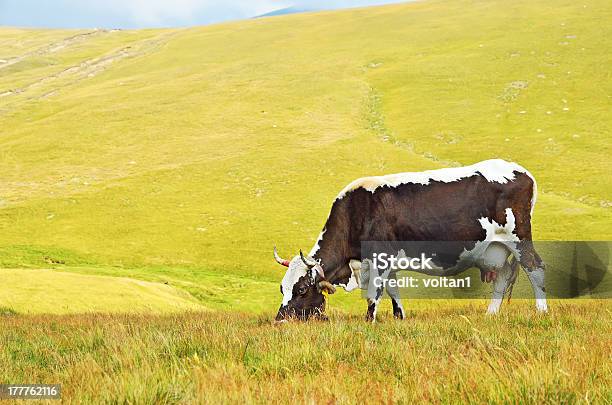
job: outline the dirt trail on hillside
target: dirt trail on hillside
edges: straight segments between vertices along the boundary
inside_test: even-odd
[[[94,36],[102,35],[117,30],[105,30],[95,29],[88,32],[78,34],[62,39],[62,40],[45,45],[35,50],[19,56],[0,61],[0,70],[34,56],[43,56],[57,52],[67,47],[84,41]]]
[[[94,77],[108,69],[111,65],[128,58],[139,57],[154,52],[166,43],[174,33],[172,32],[159,35],[150,39],[141,40],[103,55],[88,59],[76,64],[70,66],[58,72],[42,77],[31,83],[19,88],[0,90],[0,99],[10,96],[18,95],[39,87],[56,82],[61,81],[52,87],[43,89],[42,93],[28,97],[27,100],[44,99],[55,95],[62,90],[76,84],[85,79]],[[45,47],[45,49],[57,49],[59,42]],[[81,34],[81,36],[92,35],[90,34]],[[66,79],[62,81],[60,79]]]

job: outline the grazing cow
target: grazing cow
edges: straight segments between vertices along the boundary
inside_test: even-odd
[[[283,260],[274,248],[274,256],[277,262],[288,268],[281,284],[283,300],[276,317],[278,321],[293,318],[304,320],[312,317],[325,319],[325,293],[333,294],[339,285],[349,292],[358,288],[361,268],[367,264],[366,258],[361,258],[361,243],[365,241],[466,241],[466,251],[482,252],[468,257],[462,254],[451,266],[422,272],[438,276],[453,275],[472,267],[480,267],[482,279],[493,283],[493,298],[488,309],[489,314],[498,312],[505,293],[511,288],[516,278],[519,265],[525,270],[534,290],[537,310],[547,312],[544,282],[544,264],[532,245],[531,219],[537,192],[536,183],[532,175],[520,165],[497,159],[479,162],[471,166],[361,178],[346,186],[336,198],[322,232],[307,257],[301,253],[290,260]],[[366,319],[374,321],[382,290],[368,291],[368,307]],[[386,288],[392,299],[394,317],[404,319],[404,314],[398,292]],[[488,248],[478,250],[477,245],[487,243]],[[493,260],[501,251],[503,260]],[[502,241],[499,247],[492,241]],[[511,254],[514,260],[507,260]]]

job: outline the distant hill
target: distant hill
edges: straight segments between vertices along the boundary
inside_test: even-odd
[[[317,11],[317,9],[310,9],[302,8],[291,6],[292,7],[288,7],[276,10],[263,14],[253,17],[256,18],[269,17],[283,15],[300,13],[307,12]]]

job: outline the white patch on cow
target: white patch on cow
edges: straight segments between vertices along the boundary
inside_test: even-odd
[[[347,284],[341,283],[336,285],[340,286],[346,290],[344,291],[350,292],[358,288],[359,287],[359,283],[356,278],[355,274],[351,274],[351,275]]]
[[[518,237],[515,233],[516,220],[513,212],[511,208],[505,208],[506,220],[506,225],[500,225],[495,220],[485,217],[477,219],[486,233],[485,240],[476,242],[474,248],[469,251],[464,250],[460,256],[460,261],[475,263],[478,267],[487,268],[497,268],[503,265],[504,261],[511,252],[519,261],[521,255],[515,243],[520,241]],[[492,244],[492,242],[500,242],[500,244]],[[499,246],[505,247],[500,251]],[[505,258],[501,259],[506,252]],[[507,248],[507,252],[503,251]]]
[[[518,242],[519,238],[514,232],[516,224],[516,220],[512,208],[505,208],[506,220],[506,225],[500,225],[494,220],[484,217],[479,218],[478,220],[484,230],[485,230],[486,234],[485,240],[490,241],[513,241]]]
[[[361,269],[361,262],[354,259],[349,261],[349,269],[351,270],[351,274],[347,283],[346,284],[342,283],[337,284],[345,289],[345,291],[350,292],[360,287]]]
[[[544,313],[548,311],[547,303],[545,298],[536,298],[536,308],[538,312],[544,312]]]
[[[380,187],[386,186],[393,188],[403,184],[415,184],[428,185],[432,181],[448,183],[476,175],[479,173],[489,181],[504,184],[515,179],[514,172],[524,173],[534,179],[532,175],[523,167],[515,163],[505,161],[501,159],[493,159],[480,162],[469,166],[448,168],[418,172],[409,172],[380,176],[365,177],[355,180],[347,186],[338,194],[337,199],[341,199],[348,193],[359,188],[362,188],[373,193]],[[535,203],[535,179],[534,181],[534,195],[532,201],[532,210]]]
[[[502,256],[500,258],[502,262],[501,266],[497,266],[497,271],[496,269],[497,276],[493,284],[493,295],[486,314],[496,314],[499,312],[504,296],[516,278],[516,270],[506,259],[509,252],[500,244],[493,244],[498,249]]]
[[[283,298],[282,305],[286,306],[293,297],[292,294],[294,285],[297,283],[300,278],[307,274],[308,268],[302,261],[299,255],[293,258],[290,262],[289,266],[281,283]],[[314,273],[310,275],[314,277]]]
[[[544,280],[545,274],[543,268],[537,268],[531,271],[526,271],[532,285],[536,300],[536,309],[540,312],[547,312],[548,309],[546,300],[545,285]]]
[[[372,323],[375,323],[376,321],[377,312],[379,304],[381,300],[380,298],[378,299],[374,299],[372,300],[374,304],[374,309],[372,317]]]
[[[487,314],[496,314],[499,312],[503,299],[504,298],[493,298],[490,303],[487,310]]]
[[[478,263],[479,267],[488,271],[499,271],[506,265],[508,257],[510,253],[509,249],[505,245],[501,243],[491,243],[487,248],[482,256],[477,263]]]

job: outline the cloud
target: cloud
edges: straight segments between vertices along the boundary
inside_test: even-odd
[[[168,19],[190,19],[192,15],[201,8],[206,6],[206,2],[195,0],[174,0],[170,1],[158,0],[108,0],[104,1],[90,1],[85,4],[94,11],[100,11],[104,12],[111,11],[115,13],[127,14],[131,20],[143,24],[161,24]],[[77,7],[84,2],[72,0],[72,6]]]
[[[212,22],[221,19],[231,19],[246,18],[273,10],[279,7],[286,7],[288,3],[282,1],[264,0],[227,0],[223,2],[216,0],[97,0],[86,2],[86,4],[93,9],[104,12],[110,10],[114,13],[126,13],[133,21],[143,25],[163,25],[168,21],[184,21],[183,25],[185,25],[204,20],[208,22]],[[84,3],[78,0],[70,0],[75,7]]]
[[[362,6],[394,2],[387,0],[225,0],[89,0],[49,0],[45,1],[31,0],[0,0],[0,24],[4,25],[50,27],[81,28],[89,27],[118,28],[169,27],[177,26],[200,25],[224,21],[248,18],[275,10],[291,6],[304,9],[326,9]]]
[[[293,3],[301,8],[324,9],[330,9],[354,7],[360,7],[365,6],[386,4],[399,2],[402,0],[298,0]]]

